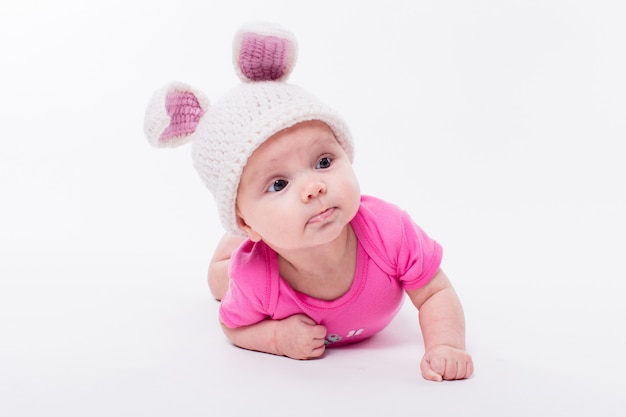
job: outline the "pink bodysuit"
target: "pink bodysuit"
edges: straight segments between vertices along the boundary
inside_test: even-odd
[[[373,197],[362,196],[358,213],[350,223],[358,240],[356,271],[351,288],[338,299],[327,301],[314,298],[294,290],[279,275],[277,254],[264,243],[247,241],[232,254],[230,270],[230,288],[220,304],[220,317],[225,325],[232,328],[253,324],[268,319],[280,320],[299,313],[305,314],[327,328],[326,344],[335,346],[362,340],[376,334],[388,325],[401,307],[404,297],[404,291],[420,288],[429,282],[438,271],[442,256],[442,247],[425,234],[411,219],[408,214],[396,206]]]

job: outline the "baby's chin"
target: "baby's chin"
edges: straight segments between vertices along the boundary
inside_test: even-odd
[[[263,239],[264,243],[268,245],[273,250],[279,254],[298,253],[305,255],[310,254],[314,251],[323,249],[326,247],[342,242],[347,233],[351,232],[351,227],[348,222],[343,224],[327,225],[323,226],[311,231],[306,229],[313,229],[316,224],[309,225],[305,227],[305,231],[301,236],[279,242],[274,242]]]

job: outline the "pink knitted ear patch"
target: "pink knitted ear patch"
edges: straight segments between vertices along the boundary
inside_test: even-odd
[[[204,112],[197,98],[193,93],[185,91],[172,91],[167,94],[165,102],[166,111],[170,118],[170,124],[163,132],[160,137],[160,141],[165,142],[174,138],[178,138],[193,133],[197,127],[198,123]]]
[[[287,57],[289,40],[272,36],[265,36],[254,33],[245,33],[242,40],[239,58],[239,65],[242,72],[247,78],[253,81],[270,81],[279,79],[287,72],[287,64],[289,57]]]

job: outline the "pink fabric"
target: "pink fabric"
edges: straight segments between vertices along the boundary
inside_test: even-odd
[[[246,33],[243,37],[239,59],[239,65],[242,72],[246,77],[253,81],[267,81],[276,80],[282,77],[286,72],[288,44],[286,39],[270,36],[265,36],[254,33]]]
[[[190,134],[194,132],[200,119],[204,112],[197,99],[193,93],[185,91],[172,91],[167,94],[165,104],[167,113],[171,118],[170,124],[163,132],[160,137],[160,140],[165,142],[174,138],[178,138]]]
[[[351,223],[358,240],[357,265],[353,283],[349,291],[338,299],[331,301],[320,300],[295,291],[279,276],[277,255],[263,242],[255,243],[248,241],[233,253],[230,272],[230,287],[220,306],[220,316],[225,325],[232,328],[253,324],[268,318],[279,320],[298,313],[304,313],[318,323],[327,327],[326,344],[335,346],[362,340],[375,334],[387,326],[401,307],[404,297],[404,290],[419,288],[429,282],[438,270],[442,256],[442,247],[425,234],[404,211],[393,205],[372,197],[363,196],[360,209]]]

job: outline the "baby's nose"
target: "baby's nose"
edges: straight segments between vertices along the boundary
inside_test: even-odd
[[[309,182],[303,191],[302,198],[305,203],[315,198],[321,194],[326,193],[327,189],[326,184],[322,181],[316,180],[312,180],[314,181]]]

